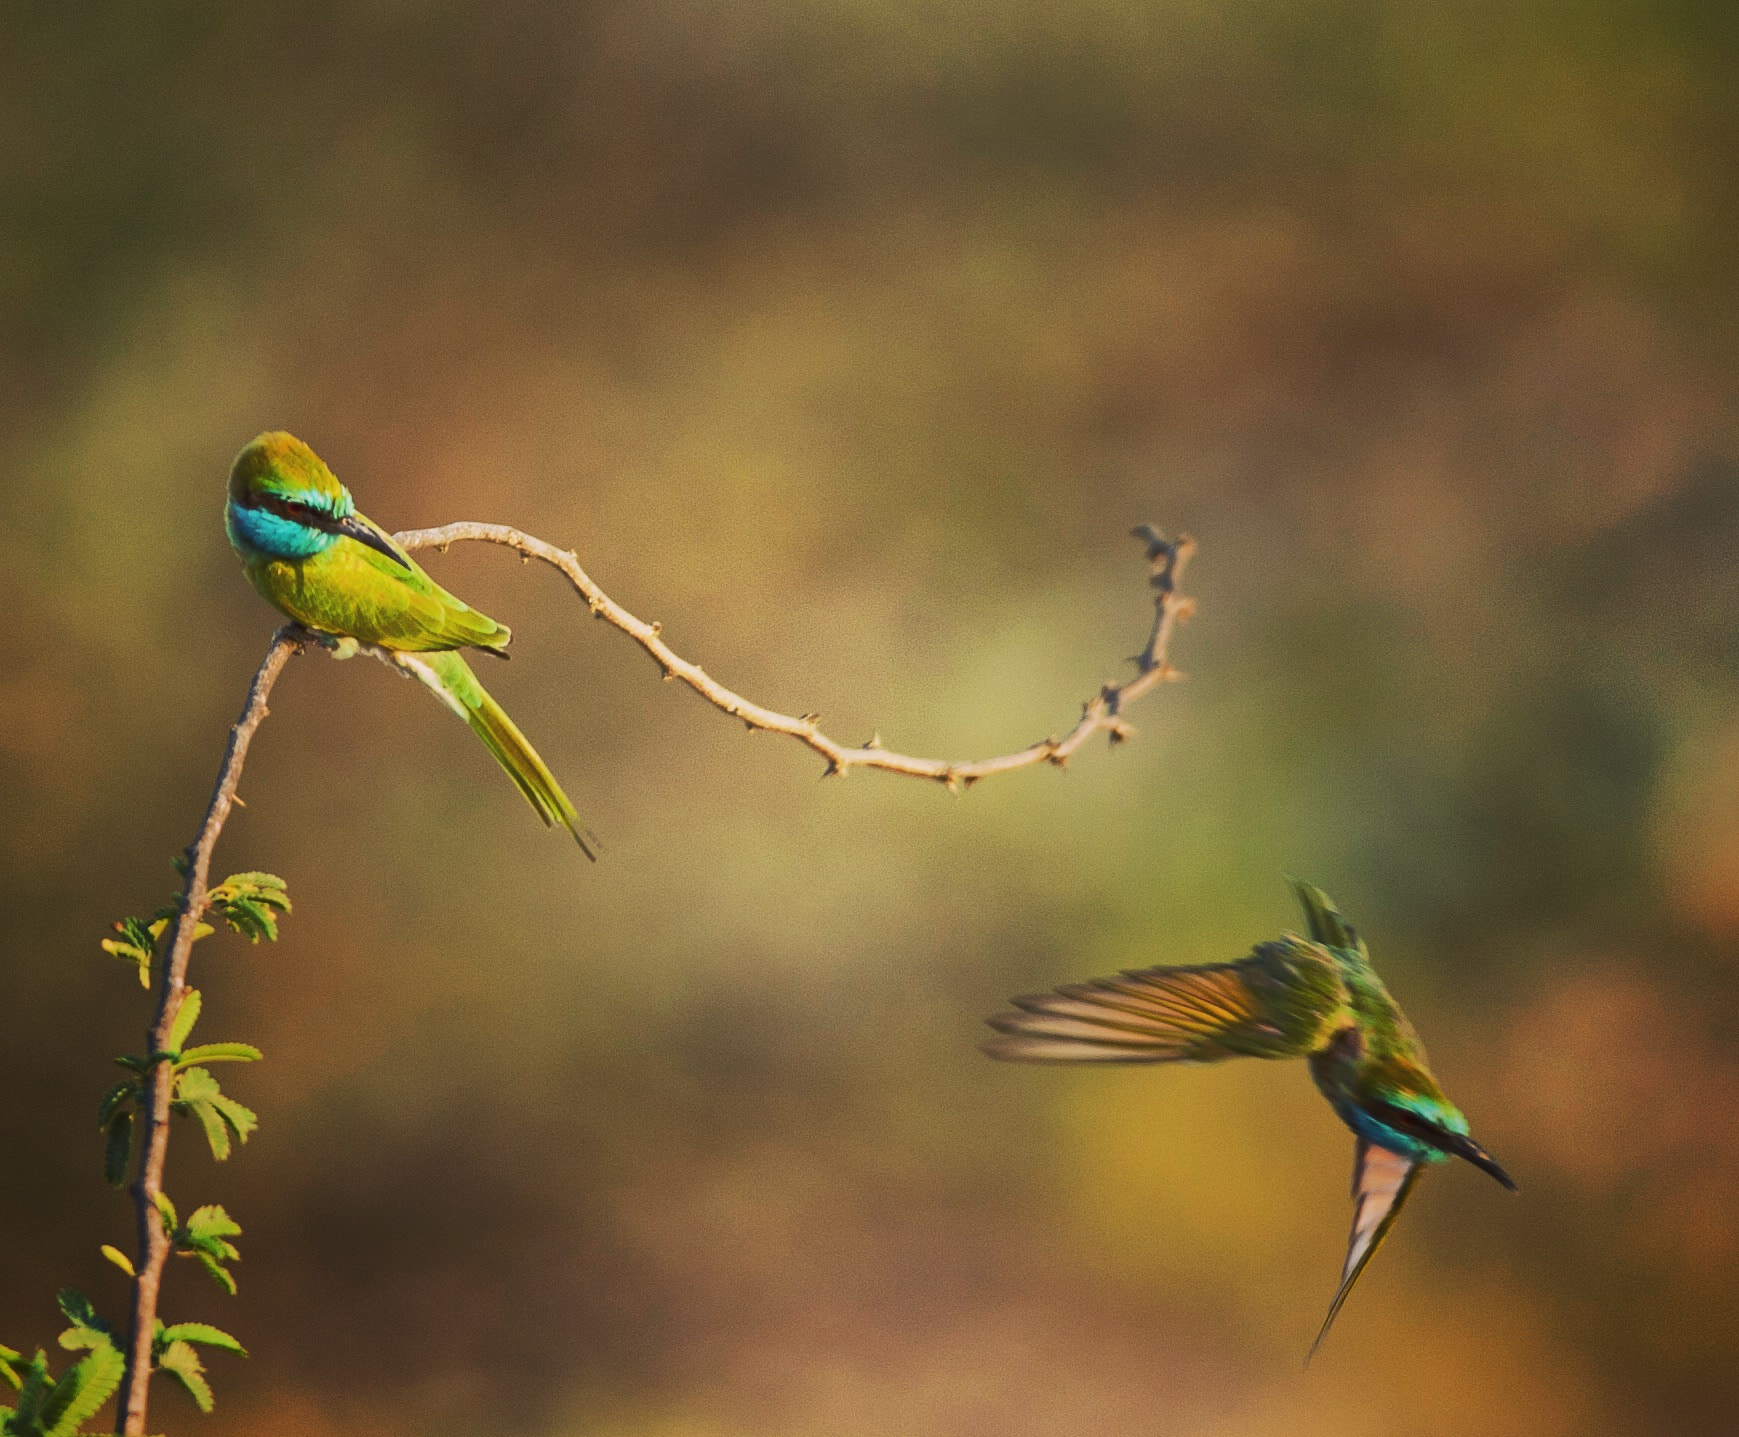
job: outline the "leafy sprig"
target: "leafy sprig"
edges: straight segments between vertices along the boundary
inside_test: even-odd
[[[214,925],[203,921],[203,913],[215,913],[235,931],[253,942],[278,939],[277,918],[290,912],[292,907],[284,880],[270,873],[252,871],[231,875],[207,891],[205,908],[192,933],[196,942],[217,931]],[[181,912],[181,900],[178,896],[158,908],[149,919],[128,916],[112,925],[119,937],[102,940],[100,946],[118,960],[135,965],[141,986],[149,987],[158,943]],[[184,871],[184,860],[176,860],[177,871]]]
[[[169,1063],[174,1074],[171,1107],[174,1112],[194,1118],[202,1127],[215,1160],[227,1160],[234,1142],[245,1142],[257,1126],[257,1116],[251,1109],[223,1093],[217,1079],[202,1065],[219,1062],[258,1062],[261,1051],[246,1043],[226,1042],[184,1047],[203,1008],[201,992],[191,989],[185,993],[170,1031],[168,1048],[144,1058],[128,1055],[116,1061],[132,1075],[108,1091],[98,1108],[98,1124],[105,1133],[104,1174],[111,1186],[125,1186],[131,1167],[133,1127],[151,1071],[159,1063]]]
[[[211,1068],[218,1063],[259,1061],[260,1050],[243,1042],[189,1043],[204,1008],[200,991],[184,990],[160,1050],[116,1059],[127,1075],[106,1093],[98,1107],[98,1125],[104,1136],[104,1176],[115,1187],[125,1187],[135,1162],[135,1132],[159,1066],[169,1068],[170,1110],[197,1122],[215,1159],[223,1161],[258,1128],[256,1113],[223,1091]],[[67,1326],[58,1336],[61,1349],[83,1355],[56,1378],[43,1351],[30,1356],[0,1345],[0,1379],[17,1394],[14,1406],[0,1406],[0,1437],[75,1437],[122,1383],[128,1362],[115,1329],[83,1294],[69,1288],[58,1295]],[[271,873],[235,873],[209,889],[192,931],[195,942],[217,931],[208,914],[252,943],[277,940],[280,918],[292,910],[284,881]],[[230,1266],[241,1257],[232,1240],[243,1231],[220,1204],[200,1205],[183,1222],[168,1195],[157,1193],[154,1199],[172,1253],[193,1259],[232,1296],[237,1286]],[[214,1399],[199,1348],[247,1354],[240,1341],[221,1329],[202,1322],[165,1323],[155,1319],[150,1368],[176,1380],[202,1412],[211,1412]],[[102,950],[135,968],[142,985],[149,988],[163,942],[182,912],[179,897],[144,918],[127,917],[114,924],[115,936],[101,941]],[[130,1278],[137,1277],[134,1260],[115,1246],[103,1245],[102,1254]],[[177,871],[186,877],[186,860],[176,859]]]
[[[126,1362],[113,1326],[98,1314],[88,1297],[69,1287],[59,1293],[59,1307],[69,1325],[57,1338],[62,1349],[87,1354],[57,1380],[50,1380],[45,1353],[39,1352],[28,1362],[15,1350],[0,1346],[0,1376],[20,1393],[16,1408],[0,1407],[0,1433],[7,1437],[74,1437],[118,1387]],[[213,1410],[213,1395],[196,1347],[203,1346],[248,1355],[234,1336],[206,1323],[183,1323],[169,1326],[157,1321],[152,1346],[152,1367],[173,1377],[204,1413]]]

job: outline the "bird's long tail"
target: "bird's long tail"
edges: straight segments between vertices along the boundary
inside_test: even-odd
[[[390,657],[395,666],[429,686],[448,707],[465,719],[546,824],[560,823],[567,827],[589,859],[596,860],[595,841],[546,764],[508,715],[485,690],[465,660],[453,651],[419,652],[393,652]]]

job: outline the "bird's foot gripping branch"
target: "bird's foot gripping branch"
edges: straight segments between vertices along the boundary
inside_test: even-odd
[[[127,1322],[110,1324],[81,1293],[62,1291],[63,1349],[84,1353],[56,1379],[41,1351],[30,1357],[0,1346],[0,1376],[16,1394],[14,1407],[0,1407],[2,1437],[74,1437],[118,1389],[116,1432],[144,1434],[151,1376],[166,1373],[206,1412],[213,1400],[197,1348],[244,1353],[237,1340],[201,1321],[166,1324],[159,1316],[162,1280],[171,1257],[186,1257],[231,1294],[239,1226],[220,1205],[199,1206],[183,1217],[163,1188],[172,1117],[190,1118],[220,1162],[253,1133],[256,1115],[224,1091],[211,1067],[259,1060],[259,1050],[237,1041],[190,1045],[203,1002],[186,978],[194,945],[223,923],[253,941],[277,938],[277,921],[290,907],[283,881],[266,873],[241,873],[214,884],[209,876],[213,850],[232,809],[249,746],[267,714],[267,699],[289,659],[312,641],[341,658],[365,651],[424,681],[470,722],[546,822],[566,825],[586,848],[588,836],[541,760],[455,656],[437,645],[400,651],[349,631],[329,612],[296,614],[276,634],[248,689],[197,838],[179,862],[183,894],[147,919],[123,919],[103,948],[132,967],[157,999],[144,1053],[118,1060],[126,1075],[101,1102],[105,1176],[132,1194],[136,1229],[133,1255],[105,1245],[103,1254],[132,1279]],[[661,669],[749,728],[785,734],[822,756],[829,776],[860,767],[933,780],[956,792],[994,774],[1043,763],[1061,767],[1096,732],[1117,743],[1134,735],[1125,710],[1157,684],[1180,676],[1166,657],[1171,634],[1194,607],[1177,586],[1194,545],[1142,526],[1156,613],[1130,679],[1100,688],[1067,733],[994,758],[960,761],[913,757],[889,751],[877,741],[847,747],[822,732],[817,715],[785,716],[728,689],[666,645],[659,624],[639,620],[601,591],[571,553],[507,526],[466,523],[390,536],[355,513],[348,492],[291,436],[267,435],[245,449],[232,478],[231,532],[257,586],[272,599],[272,557],[259,543],[285,544],[306,528],[340,567],[361,557],[401,586],[410,574],[416,596],[469,624],[447,647],[504,648],[509,632],[441,592],[407,555],[468,540],[500,544],[560,569],[592,614],[633,637]],[[307,489],[285,489],[275,464],[287,455]]]

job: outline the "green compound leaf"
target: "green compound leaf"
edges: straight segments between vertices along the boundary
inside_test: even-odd
[[[261,872],[248,872],[232,875],[210,890],[207,901],[209,909],[219,914],[234,930],[256,944],[262,938],[275,942],[278,935],[277,917],[292,911],[285,881],[275,875]]]
[[[117,1111],[134,1100],[138,1091],[137,1084],[129,1079],[117,1085],[106,1094],[99,1107],[98,1120],[99,1127],[106,1127]]]
[[[204,1067],[191,1067],[176,1075],[174,1086],[174,1102],[187,1102],[209,1099],[218,1095],[221,1090],[215,1077]]]
[[[195,989],[188,989],[184,993],[173,1020],[166,1045],[166,1051],[173,1054],[179,1054],[199,1017],[203,1002],[200,992]]]
[[[204,1375],[204,1368],[194,1348],[185,1341],[171,1341],[157,1359],[157,1367],[177,1380],[186,1390],[203,1413],[211,1413],[214,1403],[212,1391]]]
[[[22,1365],[17,1375],[20,1395],[17,1406],[5,1429],[9,1437],[35,1437],[43,1431],[40,1420],[42,1406],[50,1392],[45,1354],[39,1350],[28,1364]]]
[[[60,1378],[43,1400],[36,1418],[36,1427],[43,1437],[75,1437],[83,1423],[93,1416],[119,1385],[124,1373],[125,1361],[119,1349],[106,1344],[96,1348]]]
[[[220,1095],[210,1100],[211,1105],[216,1109],[237,1140],[245,1143],[258,1126],[257,1115],[249,1108],[226,1095]]]
[[[75,1289],[65,1288],[58,1295],[58,1304],[62,1313],[71,1326],[60,1334],[58,1341],[61,1347],[68,1350],[94,1349],[106,1345],[115,1346],[113,1328],[95,1310],[89,1299]]]
[[[257,1115],[249,1108],[222,1093],[216,1079],[205,1068],[195,1067],[186,1070],[177,1076],[173,1110],[197,1119],[204,1129],[214,1157],[219,1161],[226,1160],[231,1150],[231,1138],[244,1143],[257,1127]]]
[[[191,1214],[185,1227],[176,1229],[171,1237],[177,1251],[193,1256],[221,1287],[233,1295],[237,1289],[234,1278],[222,1264],[239,1259],[240,1253],[227,1239],[242,1231],[220,1205],[206,1205]]]
[[[145,921],[135,917],[127,917],[113,924],[119,938],[101,940],[100,947],[119,961],[131,963],[136,966],[142,987],[149,986],[150,974],[157,934]]]
[[[188,1218],[187,1231],[191,1239],[197,1242],[214,1241],[243,1233],[241,1227],[233,1221],[221,1205],[213,1204],[200,1207]],[[231,1259],[239,1255],[225,1242],[220,1245]]]
[[[104,1179],[111,1187],[122,1188],[126,1186],[132,1163],[134,1116],[130,1109],[122,1109],[112,1115],[107,1127],[104,1151]]]
[[[213,1105],[209,1101],[200,1100],[192,1102],[174,1104],[175,1109],[192,1116],[199,1122],[204,1133],[215,1161],[227,1161],[231,1151],[231,1138],[229,1129]]]
[[[0,1378],[5,1380],[15,1391],[21,1387],[23,1381],[22,1372],[27,1367],[20,1352],[0,1345]],[[9,1413],[11,1409],[0,1409],[0,1412]]]
[[[205,1252],[197,1252],[193,1255],[211,1277],[233,1297],[237,1292],[237,1285],[232,1275],[215,1259]]]
[[[195,1067],[187,1070],[176,1078],[172,1111],[196,1118],[203,1129],[215,1160],[226,1161],[231,1151],[231,1132],[211,1100],[221,1095],[219,1086],[207,1069]]]
[[[250,1044],[233,1042],[199,1045],[185,1050],[176,1065],[178,1071],[197,1063],[232,1061],[237,1062],[258,1062],[262,1056],[260,1050]]]
[[[177,1324],[164,1328],[158,1339],[165,1344],[178,1341],[223,1349],[246,1357],[246,1350],[239,1341],[229,1334],[208,1324],[191,1322]]]

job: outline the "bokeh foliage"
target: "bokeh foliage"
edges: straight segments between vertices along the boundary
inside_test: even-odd
[[[281,683],[220,862],[271,867],[311,894],[279,948],[200,983],[267,1052],[248,1101],[274,1118],[212,1191],[249,1219],[248,1281],[233,1306],[255,1356],[205,1427],[214,1434],[593,1433],[630,1437],[981,1432],[1637,1433],[1723,1430],[1739,1411],[1739,1144],[1726,1117],[1739,1093],[1738,443],[1732,409],[1739,236],[1739,20],[1710,2],[1412,6],[1394,0],[902,1],[153,6],[13,4],[0,19],[0,750],[3,1018],[0,1207],[9,1231],[0,1332],[29,1332],[64,1279],[114,1306],[96,1243],[127,1231],[122,1205],[90,1181],[91,1054],[137,1046],[137,1013],[92,945],[194,829],[230,718],[273,622],[236,573],[218,518],[227,461],[261,427],[301,433],[389,528],[484,517],[573,545],[608,590],[745,692],[921,752],[988,753],[1058,727],[1140,641],[1145,601],[1125,530],[1144,518],[1198,534],[1201,616],[1176,647],[1191,682],[1150,698],[1136,744],[948,798],[911,782],[816,783],[810,758],[704,712],[539,575],[485,552],[434,559],[440,578],[516,627],[515,663],[493,683],[609,844],[597,870],[540,832],[461,726],[379,669],[299,659]],[[1296,1371],[1342,1252],[1348,1143],[1297,1070],[1035,1075],[976,1057],[977,1019],[1013,992],[1131,963],[1229,955],[1291,922],[1283,872],[1322,881],[1360,922],[1446,1083],[1525,1191],[1512,1203],[1466,1173],[1426,1184],[1315,1368]]]

